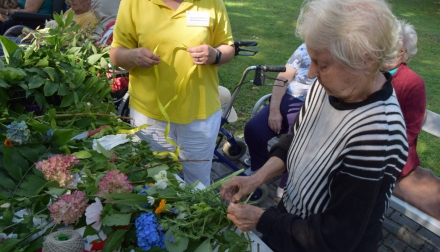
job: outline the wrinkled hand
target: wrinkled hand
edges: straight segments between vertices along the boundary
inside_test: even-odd
[[[224,200],[232,202],[239,202],[243,197],[248,195],[254,191],[255,191],[256,187],[255,186],[254,187],[252,182],[253,180],[252,176],[238,176],[234,177],[224,184],[223,184],[221,188],[220,195]]]
[[[142,68],[149,68],[160,63],[160,56],[158,55],[153,54],[153,52],[148,49],[140,47],[142,48],[139,48],[133,49],[133,60],[135,65]]]
[[[265,212],[261,208],[254,206],[246,204],[237,204],[231,202],[228,207],[228,211],[227,218],[231,220],[241,231],[249,231],[255,228],[261,216]]]
[[[281,130],[282,121],[283,119],[281,114],[279,110],[277,111],[270,111],[268,119],[268,124],[272,131],[273,131],[277,134],[279,134]]]
[[[217,55],[217,51],[212,47],[208,45],[201,45],[199,46],[193,47],[189,47],[187,50],[192,58],[194,63],[199,65],[210,64],[214,63]]]

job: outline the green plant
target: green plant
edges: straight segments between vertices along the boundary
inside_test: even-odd
[[[59,111],[75,111],[99,113],[111,112],[111,102],[108,107],[100,106],[103,101],[110,100],[110,82],[106,75],[108,71],[108,53],[109,47],[98,47],[91,39],[91,34],[86,32],[80,32],[80,25],[72,25],[73,12],[69,14],[64,21],[61,16],[53,15],[58,25],[56,29],[44,29],[33,32],[34,39],[30,45],[19,46],[4,36],[0,38],[5,54],[5,60],[0,62],[0,108],[7,110],[9,114],[19,114],[32,111],[43,111],[47,108],[55,108]]]

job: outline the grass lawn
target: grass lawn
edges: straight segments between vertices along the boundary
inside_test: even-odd
[[[302,42],[295,34],[295,28],[296,22],[302,2],[301,0],[279,0],[275,1],[263,0],[225,0],[235,40],[253,40],[259,42],[256,48],[260,51],[253,57],[237,57],[231,62],[220,67],[219,71],[222,85],[227,87],[232,91],[239,81],[244,70],[250,65],[284,65],[289,57]],[[440,65],[440,2],[431,0],[389,0],[394,13],[399,19],[403,19],[414,25],[418,35],[418,54],[407,64],[425,80],[427,92],[427,108],[432,111],[440,113]],[[258,99],[272,90],[272,86],[263,86],[257,87],[248,82],[242,89],[234,105],[239,116],[239,120],[227,126],[236,135],[241,134],[246,123],[250,118],[253,106]],[[440,138],[435,137],[423,131],[419,137],[418,150],[422,166],[433,170],[436,175],[440,177]]]

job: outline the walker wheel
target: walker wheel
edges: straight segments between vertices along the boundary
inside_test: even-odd
[[[239,159],[246,153],[247,147],[244,141],[237,139],[235,139],[237,144],[237,147],[235,151],[234,148],[229,142],[227,142],[225,143],[222,148],[223,153],[225,157],[229,160],[234,161]]]
[[[264,184],[263,184],[255,190],[253,195],[251,197],[248,202],[254,204],[259,204],[263,202],[267,197],[269,193],[269,191],[268,187]]]

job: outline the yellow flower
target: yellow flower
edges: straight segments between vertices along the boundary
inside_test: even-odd
[[[156,208],[155,213],[156,214],[160,214],[163,210],[164,207],[166,203],[166,200],[164,199],[163,198],[160,202],[158,207]]]

